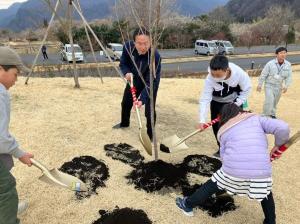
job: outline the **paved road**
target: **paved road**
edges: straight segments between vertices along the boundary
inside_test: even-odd
[[[163,71],[165,71],[169,73],[171,72],[178,73],[192,73],[202,71],[206,71],[208,67],[209,63],[208,59],[207,61],[192,62],[188,62],[172,64],[163,64],[162,67]],[[245,69],[250,69],[251,67],[251,62],[254,60],[255,64],[254,68],[259,68],[257,67],[263,68],[266,63],[270,60],[274,58],[275,57],[268,57],[264,58],[244,59],[233,59],[230,61],[240,66]],[[292,63],[300,63],[300,55],[295,55],[297,56],[291,56],[286,59]]]
[[[190,57],[195,56],[194,53],[194,49],[172,49],[170,50],[160,50],[160,53],[163,58],[173,58]],[[255,46],[250,49],[250,51],[245,47],[238,47],[235,49],[235,53],[238,54],[245,54],[249,53],[253,54],[256,53],[272,53],[276,50],[276,46]],[[41,54],[39,57],[37,64],[58,64],[67,63],[61,61],[60,58],[59,54],[49,54],[49,60],[45,62],[43,60]],[[32,64],[32,63],[34,59],[35,55],[22,55],[22,59],[28,64]],[[289,45],[288,47],[289,51],[300,51],[300,45]],[[85,53],[85,58],[86,62],[94,62],[93,58],[91,53]],[[99,52],[96,52],[97,60],[100,62],[106,62],[109,60],[102,56],[101,57]],[[203,57],[204,58],[208,56],[197,56],[199,57]]]
[[[163,70],[169,73],[171,72],[182,73],[197,72],[206,70],[208,66],[209,59],[197,62],[188,62],[169,64],[163,64]],[[265,58],[237,59],[230,60],[245,69],[249,69],[251,66],[251,62],[254,60],[256,69],[258,66],[263,67],[267,62],[274,57],[267,57]],[[162,50],[160,51],[163,58],[170,58],[194,56],[193,49],[178,49],[176,50]],[[58,54],[49,54],[49,60],[43,61],[42,57],[40,54],[37,64],[40,65],[65,64],[68,62],[62,62]],[[261,47],[253,47],[250,53],[267,53],[274,52],[275,46],[265,46]],[[21,56],[25,63],[31,65],[34,59],[35,55],[21,55]],[[300,63],[300,55],[294,56],[288,56],[288,60],[293,63]],[[244,53],[249,53],[248,49],[244,47],[236,48],[236,52],[241,54]],[[97,60],[99,62],[106,62],[109,60],[102,56],[100,56],[99,52],[96,52]],[[91,53],[86,53],[85,58],[86,62],[94,62],[93,58]],[[300,50],[300,45],[290,45],[289,49],[293,51]],[[204,59],[208,56],[198,56]]]

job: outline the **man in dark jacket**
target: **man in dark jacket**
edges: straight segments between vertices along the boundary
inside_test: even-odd
[[[149,32],[145,28],[135,30],[133,37],[133,41],[126,42],[123,48],[123,52],[120,61],[120,68],[126,80],[129,82],[131,81],[131,77],[133,77],[133,83],[137,90],[138,104],[138,108],[145,104],[145,115],[147,122],[147,132],[151,140],[153,136],[152,134],[151,121],[150,98],[149,99],[150,89],[150,70],[149,66],[151,54],[151,44]],[[133,105],[133,101],[129,85],[126,85],[124,92],[123,98],[122,102],[121,123],[113,127],[116,128],[124,128],[129,127],[130,123],[130,113]],[[154,93],[154,105],[155,105],[157,93],[159,86],[160,81],[161,65],[161,58],[157,50],[155,53],[155,62],[156,76],[153,81]],[[155,121],[156,119],[156,112],[154,112]]]

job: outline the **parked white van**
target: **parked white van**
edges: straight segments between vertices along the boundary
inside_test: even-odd
[[[113,60],[120,60],[121,57],[123,52],[123,45],[119,43],[109,43],[106,48],[106,50],[108,54],[108,55],[105,54],[103,53],[105,52],[100,52],[100,55],[104,54],[106,56],[104,57],[108,58],[108,56]]]
[[[71,44],[65,44],[62,49],[60,53],[61,57],[61,60],[64,61],[72,62],[73,61],[72,54],[72,49]],[[77,44],[73,44],[74,48],[75,58],[76,62],[84,62],[84,58],[83,53],[81,47]]]
[[[220,54],[226,55],[229,54],[234,54],[234,47],[230,41],[220,40],[214,40],[214,41],[218,47],[219,53]]]
[[[195,54],[213,55],[218,54],[218,49],[216,43],[212,41],[202,40],[196,40],[195,45]]]

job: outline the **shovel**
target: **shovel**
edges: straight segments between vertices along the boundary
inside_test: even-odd
[[[166,153],[169,153],[178,151],[190,148],[186,145],[185,141],[198,133],[203,131],[214,124],[220,121],[220,119],[219,117],[215,119],[208,123],[206,123],[203,130],[199,129],[196,130],[190,134],[185,137],[181,139],[176,135],[171,136],[164,139],[162,141],[160,145],[160,150]]]
[[[271,156],[271,161],[273,161],[281,156],[283,152],[285,152],[290,146],[294,144],[298,141],[300,140],[300,131],[299,131],[291,137],[288,141],[288,142],[283,145],[279,147],[279,149],[274,152],[273,153]]]
[[[142,123],[139,109],[137,105],[138,99],[137,101],[136,93],[136,89],[133,84],[133,77],[131,77],[130,88],[132,95],[133,99],[133,103],[135,106],[137,116],[138,120],[139,130],[139,139],[141,143],[146,151],[151,157],[152,153],[152,144],[150,139],[147,133],[147,131],[145,127],[143,127]]]
[[[58,186],[74,191],[80,192],[84,191],[88,191],[87,186],[82,181],[75,177],[68,174],[62,172],[55,168],[51,170],[49,170],[42,164],[38,161],[33,159],[31,159],[32,164],[36,167],[41,170],[43,174],[39,179],[42,181],[52,185]]]

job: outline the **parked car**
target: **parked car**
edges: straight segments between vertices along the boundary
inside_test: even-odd
[[[230,41],[218,40],[214,40],[214,41],[216,44],[218,48],[219,54],[227,55],[228,54],[234,54],[234,47]]]
[[[213,55],[218,54],[218,49],[216,43],[212,41],[204,40],[196,40],[195,45],[195,54]]]
[[[71,44],[65,44],[62,49],[60,53],[62,62],[63,61],[71,62],[73,61],[72,54],[72,49]],[[77,44],[73,44],[74,48],[75,58],[76,62],[84,62],[84,58],[83,53],[81,47]]]
[[[118,43],[109,43],[106,48],[107,54],[109,55],[104,54],[106,58],[110,57],[113,60],[120,60],[123,50],[123,45]],[[103,54],[103,52],[100,52],[100,55]]]

